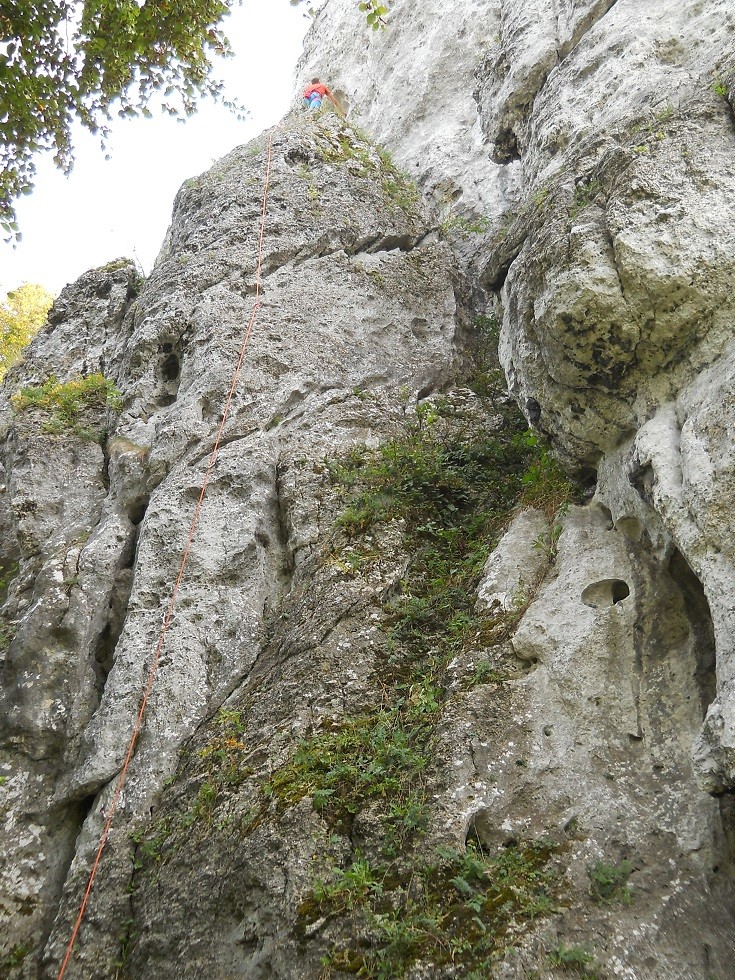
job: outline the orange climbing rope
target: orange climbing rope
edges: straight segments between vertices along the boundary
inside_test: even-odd
[[[255,300],[244,335],[238,358],[233,373],[214,444],[205,473],[175,582],[149,668],[144,692],[127,751],[107,813],[106,819],[82,901],[57,979],[62,980],[66,972],[85,913],[101,859],[141,729],[147,705],[163,650],[178,594],[184,575],[194,537],[199,523],[203,503],[209,481],[219,450],[221,439],[258,313],[261,306],[260,298],[262,274],[262,264],[267,202],[270,180],[273,130],[268,138],[257,256]]]

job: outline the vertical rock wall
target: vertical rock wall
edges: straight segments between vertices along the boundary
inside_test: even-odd
[[[696,980],[729,976],[733,925],[735,682],[731,458],[735,173],[731,4],[621,0],[393,2],[388,32],[367,33],[354,0],[328,0],[314,21],[297,82],[320,73],[350,112],[422,186],[429,208],[387,155],[331,114],[290,117],[276,130],[259,320],[232,406],[136,755],[71,968],[73,977],[313,978],[321,975],[559,977],[571,970],[606,977]],[[60,296],[45,329],[3,387],[0,547],[4,618],[1,711],[0,977],[56,976],[122,760],[253,301],[265,138],[235,151],[180,190],[160,260],[145,284],[125,261],[87,274]],[[340,496],[381,443],[395,464],[406,425],[415,442],[394,489],[439,495],[443,517],[468,505],[458,471],[513,424],[484,362],[484,397],[455,386],[494,316],[501,320],[500,351],[510,389],[528,418],[585,486],[587,502],[504,516],[505,535],[492,555],[489,534],[477,608],[448,606],[403,649],[395,634],[415,571],[450,591],[459,566],[420,565],[427,543],[459,533],[427,514],[395,515],[379,492],[350,506]],[[12,407],[10,394],[53,373],[63,382],[99,370],[120,388],[121,409],[90,406],[72,432],[38,409]],[[518,438],[495,445],[495,470],[474,477],[484,493],[523,459]],[[438,431],[444,470],[427,474],[424,452]],[[368,725],[371,751],[353,761]],[[403,770],[421,787],[403,793]]]
[[[612,3],[443,5],[394,4],[391,31],[371,44],[368,71],[358,70],[346,24],[357,16],[349,3],[332,2],[323,9],[303,69],[329,69],[356,113],[362,113],[410,168],[413,162],[442,210],[447,203],[435,189],[444,154],[472,152],[471,173],[487,195],[479,202],[473,178],[460,178],[454,214],[444,221],[476,280],[500,295],[504,316],[501,352],[511,386],[528,416],[582,474],[606,473],[601,499],[617,518],[643,520],[651,537],[664,532],[701,579],[717,625],[719,697],[705,728],[697,763],[706,786],[721,791],[732,782],[730,701],[729,590],[732,562],[729,533],[712,504],[730,499],[727,429],[734,286],[732,218],[735,201],[731,43],[734,15],[728,4],[660,3],[645,10],[622,0]],[[435,24],[434,49],[424,57],[399,49],[399,36],[422,34],[425,18]],[[435,116],[456,127],[436,153],[417,154],[417,141],[435,133]],[[471,123],[454,110],[453,87],[476,99]],[[427,80],[444,74],[429,119],[422,116]],[[508,167],[518,172],[511,193],[504,188]],[[488,157],[500,164],[500,171],[488,172]]]
[[[14,570],[3,615],[14,631],[3,668],[4,962],[18,964],[19,975],[33,977],[66,879],[65,900],[52,940],[50,974],[58,964],[123,758],[177,570],[253,300],[266,138],[232,152],[207,174],[186,183],[176,200],[172,227],[154,272],[144,285],[126,262],[89,273],[62,293],[44,330],[7,382],[4,409],[3,567]],[[147,814],[164,781],[173,771],[182,739],[247,676],[259,654],[263,613],[277,608],[295,572],[314,548],[324,521],[320,502],[323,460],[357,441],[380,439],[410,399],[442,385],[452,369],[457,321],[450,251],[428,229],[416,192],[384,165],[374,149],[336,121],[288,121],[275,131],[263,271],[262,306],[221,445],[142,732],[89,918],[90,976],[114,975],[131,873],[129,821]],[[121,412],[87,420],[95,432],[48,434],[48,418],[38,409],[13,410],[7,399],[21,385],[43,380],[50,365],[62,382],[94,370],[113,378],[123,396]],[[112,938],[97,948],[95,919]]]
[[[477,768],[475,749],[460,771],[468,780],[450,795],[470,796],[461,818],[482,827],[481,838],[496,844],[516,834],[514,817],[537,828],[554,808],[548,773],[560,769],[570,813],[585,801],[592,809],[584,819],[600,848],[636,848],[642,877],[648,836],[674,827],[675,850],[702,873],[700,900],[708,907],[709,880],[727,896],[732,868],[733,702],[731,506],[732,396],[731,347],[735,289],[732,230],[735,211],[735,148],[732,41],[735,13],[727,3],[635,2],[432,4],[394,3],[389,31],[378,35],[358,63],[353,42],[357,14],[349,3],[333,0],[321,12],[303,61],[303,73],[321,72],[345,93],[351,110],[376,129],[434,200],[440,221],[475,286],[502,309],[501,357],[513,392],[530,420],[595,493],[596,516],[563,519],[553,585],[545,585],[522,619],[512,643],[516,654],[538,666],[513,692],[521,724],[506,755],[494,744]],[[611,962],[616,976],[726,976],[728,965],[712,966],[710,938],[687,933],[683,922],[700,920],[660,884],[652,888],[677,925],[660,928],[660,905],[647,926],[621,928]],[[598,608],[615,632],[593,639],[590,608]],[[625,818],[608,798],[624,765]],[[523,767],[497,781],[498,761],[519,754]],[[676,929],[698,956],[666,950]],[[578,731],[558,754],[552,742],[560,726]],[[637,792],[650,822],[648,831],[635,818]],[[583,789],[591,758],[602,782]],[[609,731],[605,708],[611,698],[620,714]],[[495,774],[474,793],[475,772]],[[626,597],[614,600],[614,582],[626,582]],[[661,702],[676,725],[662,729]],[[556,723],[541,722],[557,698]],[[671,805],[688,796],[689,817]],[[574,636],[591,644],[583,656]],[[672,789],[686,773],[687,791]],[[660,686],[667,674],[673,681],[668,694]],[[731,897],[711,902],[731,909]]]

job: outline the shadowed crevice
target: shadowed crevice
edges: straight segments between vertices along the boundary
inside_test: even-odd
[[[677,549],[670,560],[668,571],[681,592],[687,617],[691,627],[696,657],[694,676],[700,698],[701,714],[703,719],[716,694],[716,653],[714,629],[711,613],[702,585]]]

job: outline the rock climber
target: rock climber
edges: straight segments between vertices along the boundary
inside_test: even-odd
[[[311,79],[311,84],[306,88],[303,94],[303,103],[306,108],[314,110],[321,107],[323,98],[326,97],[339,109],[340,108],[337,102],[329,88],[320,82],[320,78],[316,77]]]

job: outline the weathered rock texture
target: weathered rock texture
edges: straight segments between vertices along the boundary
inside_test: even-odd
[[[36,409],[14,414],[6,399],[3,413],[8,476],[3,499],[3,564],[18,566],[4,612],[18,628],[5,656],[3,702],[6,885],[2,903],[10,949],[47,935],[70,863],[69,904],[76,902],[142,691],[147,667],[171,592],[233,369],[253,301],[265,141],[235,151],[207,174],[187,183],[176,200],[173,224],[156,269],[144,286],[127,263],[91,272],[61,294],[48,326],[5,389],[42,377],[50,363],[62,382],[85,371],[105,370],[123,393],[123,408],[103,449],[72,435],[47,435]],[[247,675],[257,657],[263,612],[275,608],[324,528],[318,491],[324,457],[386,434],[409,398],[442,385],[451,371],[457,326],[450,251],[430,231],[418,205],[400,205],[383,189],[380,158],[343,127],[308,121],[275,131],[259,321],[235,395],[125,795],[122,817],[144,814],[174,767],[181,739]],[[111,842],[110,867],[122,861],[128,832],[121,828]],[[119,955],[118,924],[114,948],[97,975]],[[68,926],[66,911],[59,924],[60,940]]]
[[[571,965],[607,977],[696,980],[730,976],[735,919],[735,541],[733,537],[733,323],[735,319],[735,14],[730,3],[617,0],[394,1],[388,32],[367,33],[354,0],[328,0],[316,19],[297,80],[321,73],[358,123],[392,151],[427,199],[350,125],[329,114],[290,117],[275,130],[260,313],[226,426],[138,746],[70,970],[74,978],[389,976],[561,977]],[[119,772],[254,299],[265,136],[182,186],[157,268],[144,283],[127,261],[90,272],[66,290],[0,396],[3,659],[0,695],[0,977],[56,977]],[[442,609],[413,662],[396,648],[395,622],[426,541],[444,540],[468,489],[457,478],[462,454],[513,427],[504,397],[477,397],[463,387],[483,325],[501,318],[500,352],[512,395],[587,490],[587,503],[498,517],[486,538],[485,577],[460,614]],[[405,495],[435,484],[450,524],[389,511],[385,489],[346,516],[334,469],[407,432],[413,469],[395,480]],[[88,408],[76,431],[49,431],[47,412],[10,404],[18,387],[100,371],[118,385],[122,409]],[[343,781],[363,767],[366,783],[340,815],[309,744],[337,771],[367,717],[377,740]],[[475,855],[515,876],[498,892],[472,864]],[[420,574],[451,584],[460,569],[434,562]],[[511,439],[496,461],[500,474],[524,459]],[[427,469],[437,431],[447,476]],[[417,774],[409,794],[397,790],[401,765]],[[398,720],[420,736],[396,741]]]
[[[499,294],[503,311],[501,354],[511,387],[531,421],[549,435],[568,463],[590,479],[600,474],[598,500],[609,509],[615,529],[652,550],[663,569],[674,560],[693,571],[703,591],[702,623],[711,619],[716,653],[716,689],[710,684],[704,725],[692,748],[700,787],[717,795],[730,792],[734,784],[735,704],[733,697],[733,552],[729,513],[732,500],[732,327],[735,314],[735,274],[732,219],[735,207],[732,37],[735,13],[729,3],[656,3],[643,10],[634,2],[504,3],[393,5],[394,34],[371,46],[367,67],[353,57],[353,34],[344,26],[356,16],[347,3],[332,3],[321,13],[321,40],[306,52],[305,71],[337,65],[333,78],[408,167],[414,165],[444,213],[444,219],[474,280]],[[425,19],[437,24],[430,64],[417,63],[415,50],[400,52],[398,31],[422,33]],[[439,184],[445,158],[456,155],[486,189],[483,197],[461,164],[453,167],[455,214],[447,218]],[[418,158],[416,146],[430,143],[436,117],[447,120],[440,140]],[[460,121],[471,90],[477,106],[471,127]],[[503,199],[500,211],[491,212],[499,190]],[[488,157],[499,169],[488,175]]]

